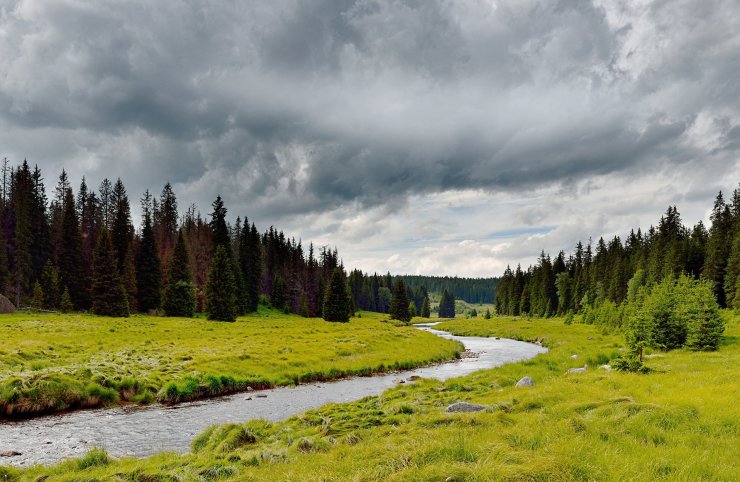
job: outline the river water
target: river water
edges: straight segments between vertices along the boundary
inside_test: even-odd
[[[538,345],[506,339],[455,336],[432,328],[433,322],[419,327],[436,335],[461,342],[470,355],[459,360],[406,371],[367,377],[350,378],[333,382],[309,384],[244,393],[170,406],[157,405],[123,407],[82,411],[15,421],[0,421],[0,452],[13,451],[22,454],[11,457],[0,457],[0,465],[26,466],[36,464],[52,464],[68,458],[81,456],[94,447],[104,447],[110,455],[144,457],[162,451],[187,452],[193,439],[212,424],[238,423],[257,418],[273,421],[280,421],[307,410],[316,408],[331,402],[347,402],[378,394],[413,376],[444,380],[469,374],[476,371],[532,358],[547,350]]]

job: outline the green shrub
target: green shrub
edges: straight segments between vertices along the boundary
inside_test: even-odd
[[[647,367],[637,358],[630,357],[626,358],[620,357],[611,361],[612,368],[618,371],[623,372],[640,373],[642,374],[649,373],[651,370]]]

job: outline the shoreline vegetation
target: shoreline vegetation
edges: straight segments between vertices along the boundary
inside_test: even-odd
[[[115,459],[97,448],[81,459],[71,460],[52,467],[39,466],[21,470],[6,468],[0,470],[7,480],[103,480],[115,478],[126,480],[512,480],[732,480],[740,468],[734,453],[740,441],[740,410],[735,399],[737,385],[735,369],[740,361],[740,315],[724,310],[726,329],[718,352],[697,352],[681,349],[668,351],[646,350],[646,363],[653,369],[647,374],[627,373],[601,368],[626,350],[620,331],[578,322],[566,324],[564,318],[527,318],[459,319],[440,324],[437,328],[461,335],[505,337],[527,341],[539,341],[550,350],[534,359],[479,372],[443,382],[425,378],[352,403],[330,404],[274,424],[260,420],[211,427],[195,439],[191,454],[164,453],[145,459]],[[485,410],[473,413],[445,413],[445,407],[460,401],[485,405]],[[517,381],[527,375],[535,381],[533,387],[516,387]],[[585,372],[569,372],[585,366]]]
[[[388,315],[365,313],[348,323],[332,323],[261,308],[258,313],[242,317],[235,323],[219,323],[199,319],[134,316],[125,320],[82,314],[17,313],[0,319],[0,418],[25,418],[73,410],[158,402],[172,404],[246,391],[249,387],[255,390],[403,370],[459,358],[461,345],[409,327],[400,327],[384,322]]]

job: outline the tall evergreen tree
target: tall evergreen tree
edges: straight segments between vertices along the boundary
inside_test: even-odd
[[[677,311],[676,316],[686,327],[686,333],[685,346],[689,349],[695,351],[713,351],[718,350],[724,329],[724,321],[718,310],[718,306],[712,292],[712,284],[705,281],[688,280],[682,277],[677,286],[678,294]]]
[[[71,298],[69,294],[69,290],[65,287],[60,300],[59,308],[62,313],[67,313],[71,312],[74,308]]]
[[[228,253],[228,247],[222,245],[217,247],[214,257],[213,257],[206,287],[206,307],[209,320],[227,321],[232,322],[236,319],[237,302],[235,281],[233,276],[231,259]]]
[[[441,296],[439,307],[439,318],[455,318],[455,297],[451,294],[447,288],[445,288]]]
[[[239,252],[239,260],[243,283],[245,302],[245,307],[247,312],[252,312],[256,311],[258,306],[260,289],[262,281],[262,270],[261,247],[260,236],[254,224],[250,225],[245,221],[240,239]]]
[[[151,196],[147,190],[142,201],[142,205],[144,217],[141,238],[137,260],[137,277],[138,303],[138,310],[145,312],[160,308],[161,296],[161,279],[160,262],[152,225],[151,212]]]
[[[225,220],[227,212],[222,199],[221,196],[218,196],[212,205],[213,210],[211,216],[210,226],[213,233],[213,245],[215,250],[220,246],[227,248],[227,253],[231,259],[231,255],[229,230]]]
[[[22,297],[30,294],[33,271],[31,248],[33,241],[32,223],[33,185],[32,177],[27,163],[25,160],[22,165],[12,173],[11,186],[11,203],[15,220],[14,233],[12,244],[13,289],[15,296],[15,304],[19,308]]]
[[[286,285],[282,277],[278,276],[275,280],[273,284],[273,292],[271,298],[270,297],[271,305],[276,309],[281,310],[285,310],[287,306],[286,303]]]
[[[160,195],[159,208],[157,211],[153,224],[160,258],[163,264],[163,268],[169,268],[169,263],[175,247],[178,234],[178,206],[175,194],[170,183],[168,181],[164,186]]]
[[[712,223],[709,233],[709,239],[707,243],[707,249],[702,276],[713,283],[713,291],[721,308],[726,306],[726,299],[724,287],[724,279],[731,248],[731,227],[732,221],[730,207],[725,204],[721,191],[716,198],[712,212],[710,216]]]
[[[67,191],[62,224],[62,238],[58,263],[59,271],[60,285],[65,287],[69,290],[69,294],[75,309],[84,309],[88,307],[89,297],[84,281],[84,276],[82,252],[82,242],[73,195],[71,189]]]
[[[58,271],[50,259],[46,264],[42,273],[41,282],[41,286],[43,290],[44,296],[43,304],[44,308],[52,310],[58,307],[61,295],[60,291],[59,276]]]
[[[109,179],[104,178],[99,187],[99,196],[101,213],[103,225],[108,229],[111,229],[115,217],[116,207],[115,203],[113,201],[113,185]]]
[[[118,317],[129,317],[129,310],[127,296],[118,271],[116,255],[108,231],[103,229],[94,253],[93,265],[92,296],[92,310],[96,315]]]
[[[129,312],[138,312],[138,299],[137,276],[133,245],[130,244],[126,250],[126,256],[124,259],[124,264],[121,279],[126,292],[129,305]]]
[[[120,177],[114,185],[111,197],[111,202],[114,206],[114,215],[110,232],[111,240],[117,255],[117,269],[121,275],[124,271],[126,256],[133,237],[133,229],[131,222],[130,205],[126,190]]]
[[[423,299],[421,308],[420,315],[423,318],[430,318],[431,314],[430,310],[430,306],[429,297],[425,296]]]
[[[178,235],[170,265],[168,272],[168,277],[162,305],[164,311],[167,316],[172,316],[193,317],[195,308],[195,287],[192,282],[192,276],[190,271],[187,247],[181,230]]]
[[[394,283],[391,304],[389,313],[392,320],[394,319],[406,322],[410,321],[411,317],[409,313],[409,301],[405,284],[401,278],[397,278]]]
[[[344,272],[341,268],[337,267],[333,271],[325,292],[322,312],[324,320],[334,322],[349,322],[349,307],[350,301],[348,298],[348,287]]]

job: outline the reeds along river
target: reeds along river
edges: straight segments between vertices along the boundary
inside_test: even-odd
[[[75,412],[17,421],[0,422],[0,452],[13,451],[22,454],[0,459],[0,465],[28,466],[39,463],[51,464],[67,458],[81,456],[94,447],[103,447],[113,456],[128,456],[143,457],[162,451],[187,452],[194,438],[212,424],[237,423],[257,418],[278,421],[331,402],[346,402],[377,394],[413,376],[444,380],[469,374],[475,371],[532,358],[547,350],[539,345],[505,339],[454,336],[434,329],[429,324],[419,327],[439,336],[461,342],[474,356],[455,361],[407,371],[368,377],[351,378],[330,383],[310,384],[237,394],[229,396],[171,406],[126,407]]]

